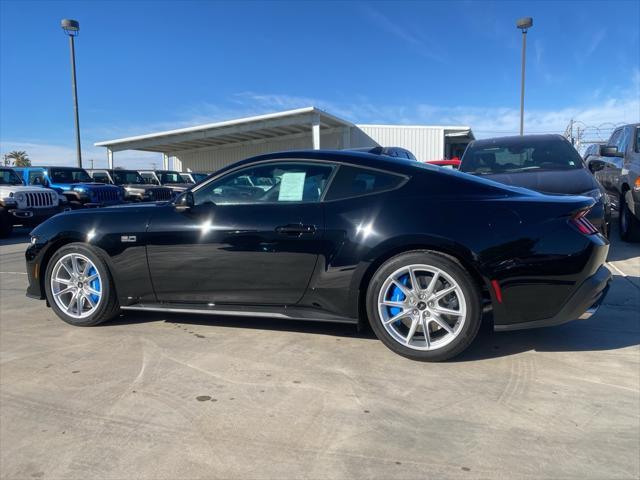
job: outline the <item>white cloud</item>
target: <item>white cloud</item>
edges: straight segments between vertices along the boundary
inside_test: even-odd
[[[92,146],[94,141],[124,137],[278,111],[310,106],[314,106],[356,123],[423,124],[454,124],[471,126],[478,138],[517,134],[519,129],[519,109],[510,107],[472,107],[461,105],[435,105],[422,103],[408,104],[382,104],[373,102],[365,96],[356,96],[344,101],[330,100],[309,96],[295,96],[277,93],[242,92],[235,95],[224,104],[205,103],[186,109],[174,119],[142,125],[116,126],[107,125],[83,129],[83,158],[85,167],[89,167],[92,158],[96,167],[105,167],[107,162],[106,148]],[[525,133],[563,133],[570,120],[574,118],[580,128],[588,127],[587,132],[591,138],[606,140],[613,126],[640,121],[640,69],[636,68],[631,73],[631,85],[625,88],[612,88],[595,91],[584,103],[553,109],[525,108]],[[75,151],[73,144],[61,145],[35,139],[20,140],[2,138],[0,142],[0,155],[13,150],[26,150],[34,164],[75,165]],[[161,154],[145,152],[124,151],[115,153],[115,165],[135,168],[150,168],[154,162],[159,167],[162,161]]]
[[[72,147],[35,141],[25,142],[10,140],[1,140],[0,145],[0,156],[14,150],[25,150],[34,165],[47,165],[74,166],[76,162],[76,150]],[[125,151],[114,153],[114,165],[139,169],[146,168],[151,168],[154,162],[159,169],[163,163],[161,154],[149,152]],[[95,168],[107,168],[107,154],[105,148],[90,147],[82,151],[83,164],[84,168],[91,168],[92,161]]]
[[[379,105],[362,98],[349,102],[339,104],[315,98],[291,96],[283,94],[262,94],[251,92],[245,92],[237,96],[238,103],[242,104],[245,109],[250,105],[261,112],[290,109],[313,105],[356,123],[424,124],[465,125],[471,126],[477,137],[484,137],[517,134],[519,130],[519,109],[507,107],[487,107],[449,106],[425,104],[401,105]],[[640,73],[635,71],[633,88],[619,91],[617,95],[597,100],[586,104],[553,109],[525,108],[525,131],[531,133],[563,133],[571,118],[581,123],[580,127],[600,127],[601,135],[608,134],[612,125],[636,122],[640,121],[640,95],[637,90],[640,83]]]
[[[606,35],[606,29],[600,28],[592,34],[591,38],[584,48],[578,48],[575,53],[576,60],[580,64],[584,64],[591,56],[593,54],[604,39]]]
[[[416,53],[428,59],[441,63],[445,63],[444,59],[439,52],[442,52],[442,47],[434,44],[434,42],[429,40],[417,29],[413,29],[405,22],[394,21],[379,11],[368,5],[363,5],[363,9],[365,13],[379,29],[388,33],[412,45],[415,49]]]

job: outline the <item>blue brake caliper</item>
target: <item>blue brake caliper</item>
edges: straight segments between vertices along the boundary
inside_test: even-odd
[[[391,290],[391,294],[388,300],[392,301],[396,301],[400,302],[404,300],[406,296],[403,293],[395,284]],[[401,312],[401,308],[397,307],[388,307],[390,316],[395,316]],[[406,286],[409,286],[409,275],[407,274],[398,279],[400,283]],[[397,325],[400,321],[399,319],[396,323]]]
[[[91,281],[90,286],[92,289],[98,292],[101,292],[101,287],[99,277],[96,277],[95,279]],[[97,271],[96,270],[93,266],[88,272],[88,276],[96,275]],[[99,301],[99,296],[94,294],[91,294],[91,299],[95,302]]]

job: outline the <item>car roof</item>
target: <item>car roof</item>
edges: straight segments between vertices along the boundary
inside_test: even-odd
[[[403,158],[384,155],[377,155],[365,152],[350,150],[292,150],[265,154],[245,159],[228,166],[216,172],[216,174],[227,170],[256,162],[271,160],[280,160],[299,159],[325,161],[343,163],[347,163],[356,166],[382,169],[399,172],[408,172],[417,169],[428,168],[437,169],[438,167],[424,165],[420,162]]]
[[[53,168],[67,170],[75,170],[80,169],[85,170],[85,168],[83,167],[66,166],[48,165],[40,165],[36,166],[25,167],[23,168],[34,169],[48,169]]]
[[[533,135],[495,137],[471,141],[472,146],[489,146],[498,144],[508,146],[515,146],[524,143],[537,142],[541,143],[553,141],[560,141],[569,142],[564,136],[557,134],[537,134]]]

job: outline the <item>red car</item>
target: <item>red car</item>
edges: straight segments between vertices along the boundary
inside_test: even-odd
[[[461,163],[461,159],[453,158],[455,159],[443,160],[432,160],[425,162],[427,163],[444,167],[444,168],[459,169]]]

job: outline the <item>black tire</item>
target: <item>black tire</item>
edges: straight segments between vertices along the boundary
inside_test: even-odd
[[[379,267],[369,283],[367,290],[366,305],[367,315],[372,328],[377,337],[391,350],[403,356],[414,360],[435,362],[449,359],[459,354],[469,346],[476,336],[480,327],[482,310],[479,289],[473,279],[457,260],[452,257],[437,252],[424,250],[418,250],[400,254],[391,258]],[[401,344],[392,337],[383,325],[378,310],[378,296],[385,281],[392,273],[405,266],[415,264],[421,264],[433,266],[447,273],[458,283],[466,300],[467,316],[461,330],[451,343],[434,350],[416,350]]]
[[[94,326],[114,318],[119,314],[120,309],[112,278],[106,263],[100,254],[92,247],[82,243],[72,243],[64,246],[54,253],[47,265],[44,282],[47,301],[58,317],[67,323],[76,326]],[[78,319],[68,315],[62,310],[58,306],[53,297],[51,286],[51,277],[54,267],[58,260],[69,253],[79,253],[89,258],[96,268],[102,281],[102,296],[96,309],[91,315],[85,318]]]
[[[12,231],[13,227],[12,222],[10,215],[4,208],[5,207],[0,207],[0,238],[5,238],[9,236]]]
[[[83,208],[83,204],[80,202],[76,200],[72,200],[68,202],[69,208],[73,209],[71,210],[81,209]]]
[[[620,236],[623,241],[630,242],[640,242],[640,221],[633,214],[629,208],[624,195],[630,195],[629,191],[625,194],[621,195],[620,200],[619,225]]]

